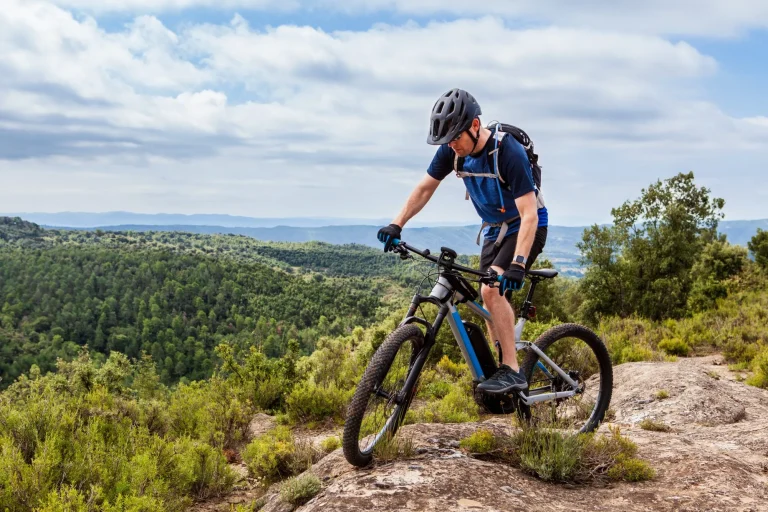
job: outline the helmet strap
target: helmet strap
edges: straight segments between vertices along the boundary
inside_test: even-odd
[[[474,154],[479,140],[480,128],[479,126],[477,135],[472,134],[472,133],[468,128],[466,131],[469,136],[473,142],[473,147],[471,151],[470,150],[470,154]]]

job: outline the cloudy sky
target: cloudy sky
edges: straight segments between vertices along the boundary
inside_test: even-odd
[[[470,90],[482,105],[484,122],[497,119],[524,127],[533,138],[542,161],[551,225],[579,225],[610,220],[610,210],[655,180],[689,170],[718,197],[726,198],[726,219],[768,218],[768,98],[768,3],[763,0],[631,1],[487,0],[481,4],[455,0],[3,0],[0,15],[0,212],[112,211],[121,210],[148,213],[219,213],[260,217],[312,216],[370,218],[393,217],[426,169],[435,149],[425,143],[430,107],[441,93],[456,86]],[[449,176],[418,219],[474,224],[476,217],[459,180]]]

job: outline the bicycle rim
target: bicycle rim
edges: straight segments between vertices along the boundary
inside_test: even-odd
[[[380,442],[393,436],[404,418],[405,413],[412,397],[404,387],[406,379],[417,354],[418,350],[415,342],[407,341],[400,345],[385,373],[374,385],[371,391],[358,436],[358,441],[361,453],[365,455],[371,454]]]
[[[564,324],[544,333],[536,343],[554,363],[568,374],[577,384],[577,393],[570,397],[539,402],[521,408],[521,416],[529,425],[544,428],[552,428],[575,432],[589,432],[594,430],[604,418],[610,401],[612,384],[612,371],[610,359],[604,345],[595,334],[584,327],[574,324]],[[531,350],[526,359],[522,368],[529,382],[528,396],[547,393],[569,391],[574,388],[549,364]]]

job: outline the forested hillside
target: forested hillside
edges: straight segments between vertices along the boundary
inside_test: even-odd
[[[54,369],[56,358],[72,359],[81,347],[87,347],[97,360],[115,350],[137,359],[145,352],[155,359],[162,382],[171,383],[181,378],[200,379],[209,377],[214,366],[213,348],[227,337],[238,337],[244,345],[254,344],[270,357],[282,356],[293,339],[304,353],[310,353],[321,335],[338,335],[376,320],[384,296],[392,291],[394,281],[409,283],[407,264],[403,273],[397,274],[396,258],[359,247],[333,247],[326,243],[284,246],[259,243],[246,237],[169,234],[133,234],[48,231],[23,221],[5,218],[0,224],[0,384],[3,388],[36,363],[43,372]]]
[[[0,385],[6,389],[0,393],[0,509],[19,511],[182,511],[194,502],[231,490],[236,478],[226,462],[245,461],[250,477],[266,484],[299,473],[318,459],[314,447],[296,442],[290,429],[342,424],[349,399],[375,351],[400,320],[411,292],[431,267],[358,246],[265,243],[241,236],[168,233],[117,233],[45,230],[19,219],[0,219]],[[536,289],[537,321],[526,324],[523,339],[533,340],[547,328],[563,322],[580,322],[594,329],[605,342],[613,365],[637,361],[675,361],[680,357],[717,353],[737,381],[768,389],[768,232],[757,230],[745,248],[731,245],[716,232],[724,201],[695,186],[692,174],[682,174],[644,189],[639,198],[613,209],[613,226],[593,226],[583,232],[581,245],[586,272],[582,280],[558,278]],[[449,329],[439,331],[406,423],[459,423],[481,421],[483,412],[473,399],[470,375]],[[267,412],[283,425],[247,443],[249,425],[256,412]],[[646,478],[654,473],[636,461]],[[418,313],[433,318],[429,305]],[[512,298],[518,306],[525,289]]]

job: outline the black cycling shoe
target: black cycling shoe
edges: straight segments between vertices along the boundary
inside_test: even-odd
[[[519,372],[517,372],[507,365],[502,364],[496,372],[489,379],[478,384],[477,388],[488,394],[500,394],[507,393],[514,390],[523,390],[527,388],[528,384],[525,377]]]

